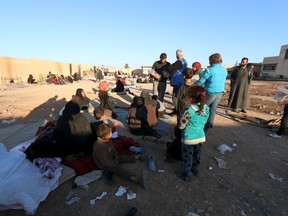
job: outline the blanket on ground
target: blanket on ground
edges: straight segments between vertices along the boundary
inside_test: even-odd
[[[94,162],[92,155],[83,155],[78,158],[74,160],[67,160],[63,159],[61,163],[74,169],[75,172],[77,176],[86,174],[87,173],[97,169],[97,168]],[[135,142],[133,138],[131,138],[124,136],[120,135],[116,138],[112,139],[113,143],[114,148],[115,146],[116,151],[120,153],[120,154],[129,155],[133,153],[128,149],[132,146],[135,146],[140,147],[139,143]]]
[[[58,185],[58,179],[61,174],[61,169],[58,169],[56,173],[54,178],[47,178],[42,174],[37,166],[26,159],[26,155],[22,152],[17,149],[12,150],[8,152],[3,144],[0,144],[0,164],[6,165],[2,166],[0,170],[0,210],[11,209],[24,209],[27,214],[34,214],[40,203],[42,201],[48,196],[49,192],[56,188]],[[24,145],[19,146],[25,146],[25,142]]]

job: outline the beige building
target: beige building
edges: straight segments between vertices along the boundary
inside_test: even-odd
[[[266,57],[263,59],[263,63],[260,76],[263,78],[288,78],[288,45],[283,45],[281,47],[279,56]]]

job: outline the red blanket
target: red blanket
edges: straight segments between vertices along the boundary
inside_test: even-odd
[[[76,160],[70,161],[72,160],[65,160],[63,159],[61,163],[74,169],[77,176],[82,175],[97,169],[97,168],[94,162],[92,155],[85,155],[83,156],[82,156]],[[130,146],[135,146],[139,147],[140,145],[131,138],[124,136],[120,136],[117,138],[111,139],[113,140],[113,144],[116,150],[121,154],[128,155],[132,154],[132,153],[129,149]]]

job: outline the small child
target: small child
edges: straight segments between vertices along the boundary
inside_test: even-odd
[[[193,69],[189,68],[188,68],[183,71],[184,84],[179,88],[179,89],[176,95],[177,99],[178,99],[177,108],[177,124],[174,129],[174,133],[175,139],[170,142],[167,143],[165,161],[168,162],[173,162],[174,159],[181,160],[182,143],[181,140],[182,132],[179,128],[180,122],[180,120],[182,116],[185,111],[191,104],[189,100],[188,94],[188,90],[193,84],[192,78],[194,73]]]
[[[179,89],[176,95],[177,99],[178,99],[177,108],[177,124],[179,124],[179,122],[186,108],[190,106],[190,102],[187,94],[188,90],[193,84],[192,78],[194,73],[194,71],[190,68],[186,68],[183,72],[184,83]]]
[[[146,170],[142,170],[140,178],[138,178],[133,174],[129,171],[125,169],[120,166],[121,163],[135,163],[137,158],[133,155],[120,155],[115,149],[112,143],[112,128],[107,124],[104,123],[98,126],[97,133],[98,140],[93,144],[93,156],[96,166],[101,169],[108,173],[117,175],[129,181],[132,181],[140,184],[143,188],[147,188],[147,175]]]
[[[103,110],[99,108],[95,108],[93,112],[93,114],[95,118],[96,122],[100,122],[104,123],[102,122],[108,123],[106,118],[105,117],[104,111]]]
[[[194,62],[192,65],[192,69],[194,73],[193,79],[193,83],[194,83],[201,78],[202,75],[204,71],[203,69],[202,71],[201,64],[200,62]]]
[[[106,118],[105,117],[104,111],[99,108],[95,108],[93,112],[94,117],[96,121],[95,121],[91,123],[90,124],[91,128],[93,132],[93,136],[96,141],[97,138],[97,130],[99,126],[100,125],[104,123],[108,123]]]
[[[182,158],[183,160],[181,170],[180,178],[185,181],[189,181],[192,175],[197,176],[199,172],[199,166],[200,162],[201,150],[202,143],[206,141],[205,136],[204,127],[207,120],[209,116],[209,109],[205,102],[206,96],[206,92],[202,86],[191,86],[188,91],[189,100],[191,104],[189,108],[185,111],[181,119],[180,124],[180,129],[183,129],[182,136]]]
[[[105,123],[111,125],[112,125],[112,130],[113,134],[115,132],[118,125],[118,123],[116,120],[113,124],[110,119],[110,122],[109,122],[105,115],[104,111],[98,107],[99,108],[95,108],[93,112],[95,120],[96,120],[95,122],[91,123],[90,124],[93,131],[94,136],[96,136],[96,132],[99,125],[103,123]]]

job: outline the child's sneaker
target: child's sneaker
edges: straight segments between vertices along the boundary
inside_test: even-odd
[[[275,138],[281,138],[283,136],[276,134],[278,133],[273,133],[269,134],[270,137]]]
[[[136,154],[138,154],[142,152],[142,151],[141,147],[131,146],[129,148],[130,151]]]

